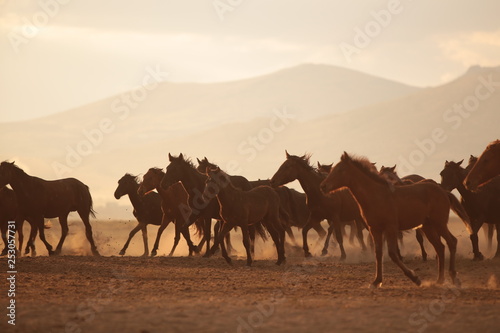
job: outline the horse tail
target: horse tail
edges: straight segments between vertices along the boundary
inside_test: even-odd
[[[196,235],[201,238],[205,237],[204,236],[204,227],[205,221],[203,218],[199,218],[194,222],[195,230],[195,235]]]
[[[257,235],[258,234],[260,236],[263,241],[267,241],[267,235],[266,230],[261,222],[260,222],[253,224],[253,225],[255,229]]]
[[[95,220],[96,216],[96,212],[93,208],[93,200],[91,195],[89,191],[89,200],[90,202],[89,209],[90,214]]]
[[[94,209],[93,208],[93,200],[88,186],[81,182],[77,180],[78,185],[79,185],[77,190],[80,198],[79,206],[81,206],[76,210],[80,213],[86,212],[88,209],[88,213],[94,218],[96,218],[96,213]]]
[[[450,207],[460,218],[464,223],[466,228],[469,233],[469,234],[473,234],[473,230],[471,222],[469,217],[467,213],[464,208],[458,200],[451,192],[447,192],[450,202]]]

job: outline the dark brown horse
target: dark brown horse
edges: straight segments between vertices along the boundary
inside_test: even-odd
[[[478,188],[477,192],[473,192],[467,189],[463,184],[467,174],[467,169],[461,167],[463,160],[459,162],[446,161],[444,168],[440,174],[442,178],[441,183],[444,188],[449,191],[457,189],[462,197],[461,202],[470,218],[473,232],[470,236],[473,248],[474,260],[482,260],[484,257],[479,248],[477,232],[484,223],[496,225],[497,233],[497,239],[498,243],[495,257],[500,257],[500,236],[498,232],[500,229],[500,177],[495,177],[493,180]]]
[[[213,169],[207,169],[207,177],[206,184],[203,196],[208,199],[216,195],[220,208],[220,215],[223,219],[224,223],[220,232],[214,243],[214,247],[220,243],[223,256],[230,265],[232,260],[228,256],[222,241],[225,234],[236,226],[240,227],[243,237],[243,242],[247,255],[247,264],[249,267],[252,263],[252,256],[250,248],[249,226],[262,223],[270,234],[276,246],[278,257],[276,264],[279,265],[285,261],[284,242],[285,231],[284,226],[280,220],[280,200],[278,195],[271,187],[265,186],[260,186],[247,191],[243,191],[235,187],[231,182],[230,177],[219,168]]]
[[[474,166],[470,171],[464,181],[465,186],[470,190],[474,191],[478,189],[478,187],[494,178],[496,176],[500,175],[500,140],[495,140],[489,144],[481,155],[478,159]]]
[[[306,258],[311,256],[307,240],[307,235],[309,230],[316,225],[320,224],[322,220],[327,219],[330,224],[329,232],[322,253],[326,254],[331,234],[335,230],[335,235],[341,251],[341,260],[345,259],[346,255],[343,244],[342,223],[355,221],[359,241],[364,251],[366,248],[363,238],[362,230],[365,228],[365,223],[362,218],[357,204],[348,190],[326,195],[320,191],[320,184],[325,177],[320,174],[310,165],[308,156],[302,156],[302,157],[291,155],[286,152],[286,159],[271,179],[271,183],[274,187],[289,183],[290,181],[298,180],[307,196],[307,205],[309,209],[309,215],[307,223],[302,229],[303,243],[303,248]]]
[[[146,197],[156,192],[150,192],[156,189],[161,197],[161,206],[162,216],[161,223],[151,255],[156,256],[161,235],[170,222],[173,222],[175,226],[175,231],[174,244],[168,256],[172,256],[179,242],[181,233],[185,238],[189,248],[190,257],[194,252],[198,252],[197,247],[194,246],[191,240],[189,230],[185,226],[191,214],[189,207],[188,194],[181,183],[174,184],[167,189],[163,189],[160,184],[165,174],[160,168],[150,168],[144,176],[137,192],[142,196]],[[203,225],[199,225],[198,220],[195,225],[203,237]]]
[[[415,284],[420,285],[421,281],[416,274],[401,261],[397,253],[398,249],[397,237],[400,230],[406,230],[421,227],[436,251],[438,258],[438,276],[437,283],[441,285],[444,281],[444,255],[445,249],[440,239],[441,236],[446,240],[450,253],[450,261],[449,272],[454,284],[459,284],[456,274],[455,265],[455,259],[457,240],[447,228],[450,208],[450,197],[437,184],[429,182],[420,182],[409,185],[391,188],[385,179],[372,170],[370,162],[366,159],[353,158],[344,152],[339,163],[335,165],[327,178],[322,183],[321,187],[324,192],[328,192],[348,187],[356,198],[362,210],[375,244],[376,258],[376,276],[371,286],[376,288],[382,284],[382,267],[383,243],[384,235],[387,242],[390,257]]]
[[[182,152],[178,157],[174,157],[169,152],[169,158],[170,164],[167,166],[165,175],[160,184],[162,188],[166,189],[176,183],[181,182],[189,196],[189,208],[191,213],[185,227],[189,226],[201,218],[204,226],[203,233],[206,244],[206,252],[204,256],[207,257],[211,255],[210,243],[211,233],[211,220],[213,218],[221,221],[219,204],[215,198],[207,200],[203,197],[203,193],[207,176],[198,172],[190,160],[185,160]]]
[[[237,175],[229,175],[232,185],[244,191],[247,191],[253,188],[251,184],[245,177]],[[201,160],[197,159],[199,166],[198,164],[197,170],[201,173],[205,174],[207,168],[214,169],[218,167],[219,166],[208,161],[207,157],[205,157]]]
[[[17,197],[20,214],[33,225],[37,227],[42,241],[45,245],[50,255],[55,255],[60,254],[63,244],[68,232],[68,227],[67,218],[69,213],[73,211],[77,211],[85,226],[86,230],[86,236],[91,246],[91,250],[94,255],[99,255],[92,236],[92,229],[89,219],[89,215],[95,216],[92,206],[92,199],[88,187],[77,179],[73,178],[69,178],[51,181],[44,180],[40,178],[31,176],[27,174],[13,163],[5,162],[0,163],[0,186],[10,184]],[[62,231],[60,240],[55,251],[52,251],[52,247],[45,238],[44,229],[44,218],[54,218],[58,216]],[[34,243],[34,238],[29,240]]]
[[[133,207],[133,214],[136,218],[138,222],[137,226],[132,229],[127,240],[119,254],[124,256],[125,254],[130,242],[137,232],[141,229],[144,246],[144,252],[142,256],[148,256],[149,252],[147,232],[147,225],[161,225],[162,220],[161,199],[159,194],[154,192],[142,197],[138,195],[139,181],[137,177],[127,173],[118,180],[118,185],[114,193],[114,197],[118,199],[127,194]]]

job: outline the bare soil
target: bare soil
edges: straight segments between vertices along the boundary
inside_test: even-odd
[[[81,229],[75,225],[69,227],[74,230],[63,250],[64,255],[57,257],[45,257],[46,250],[39,243],[37,250],[42,256],[17,258],[16,295],[16,326],[7,324],[7,284],[4,277],[2,283],[0,332],[246,332],[483,332],[498,332],[500,328],[498,321],[500,310],[500,260],[495,258],[473,263],[467,250],[458,257],[457,266],[462,284],[461,288],[452,287],[448,276],[444,286],[434,286],[437,270],[436,261],[428,243],[429,261],[423,262],[414,250],[413,236],[409,236],[403,251],[407,265],[418,273],[424,284],[420,288],[411,283],[391,261],[386,259],[383,287],[376,290],[367,288],[374,276],[374,262],[372,253],[361,254],[356,246],[348,248],[348,261],[339,262],[337,248],[331,247],[332,256],[304,259],[301,249],[287,246],[287,263],[282,266],[275,266],[275,253],[270,243],[266,243],[267,250],[257,252],[253,267],[245,267],[245,256],[233,256],[233,266],[229,266],[218,254],[211,258],[187,257],[183,248],[173,257],[136,257],[142,253],[142,240],[139,232],[125,257],[116,256],[134,223],[115,224],[97,225],[93,228],[103,257],[80,255],[76,252],[89,246],[81,239]],[[162,239],[162,254],[168,251],[172,242],[170,233]],[[0,273],[7,277],[7,258],[0,258]],[[470,249],[470,244],[465,237],[459,236],[459,247]],[[244,255],[237,235],[233,241],[240,255]],[[157,228],[150,228],[150,250]],[[54,227],[55,234],[52,245],[59,235]],[[492,251],[482,251],[490,258]]]

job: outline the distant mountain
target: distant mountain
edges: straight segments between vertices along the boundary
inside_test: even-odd
[[[194,158],[206,156],[230,172],[243,174],[250,179],[271,177],[285,158],[284,149],[294,154],[313,153],[312,161],[335,162],[344,150],[367,156],[379,166],[397,164],[402,175],[413,172],[437,179],[445,159],[459,160],[481,152],[488,142],[499,137],[498,128],[500,121],[500,68],[474,68],[453,81],[438,87],[420,89],[344,69],[321,65],[304,65],[259,77],[235,82],[209,84],[163,83],[149,94],[124,120],[111,107],[121,96],[107,99],[76,109],[41,119],[25,122],[0,124],[2,143],[2,159],[14,159],[34,174],[49,179],[65,176],[77,177],[89,185],[98,207],[115,201],[112,195],[118,179],[126,172],[141,174],[151,166],[165,167],[168,163],[167,153],[183,153]],[[119,204],[129,204],[124,197]],[[455,111],[462,104],[463,111]]]

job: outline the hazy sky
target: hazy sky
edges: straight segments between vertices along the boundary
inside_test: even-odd
[[[0,0],[0,99],[2,103],[0,122],[28,119],[62,111],[125,91],[140,84],[147,67],[159,67],[170,74],[166,80],[207,82],[231,80],[259,75],[306,62],[331,64],[361,71],[417,86],[437,85],[459,76],[471,65],[500,66],[500,0],[491,0],[478,2],[461,0],[344,1],[322,0],[155,0],[128,1],[122,0],[44,0],[34,1]]]

